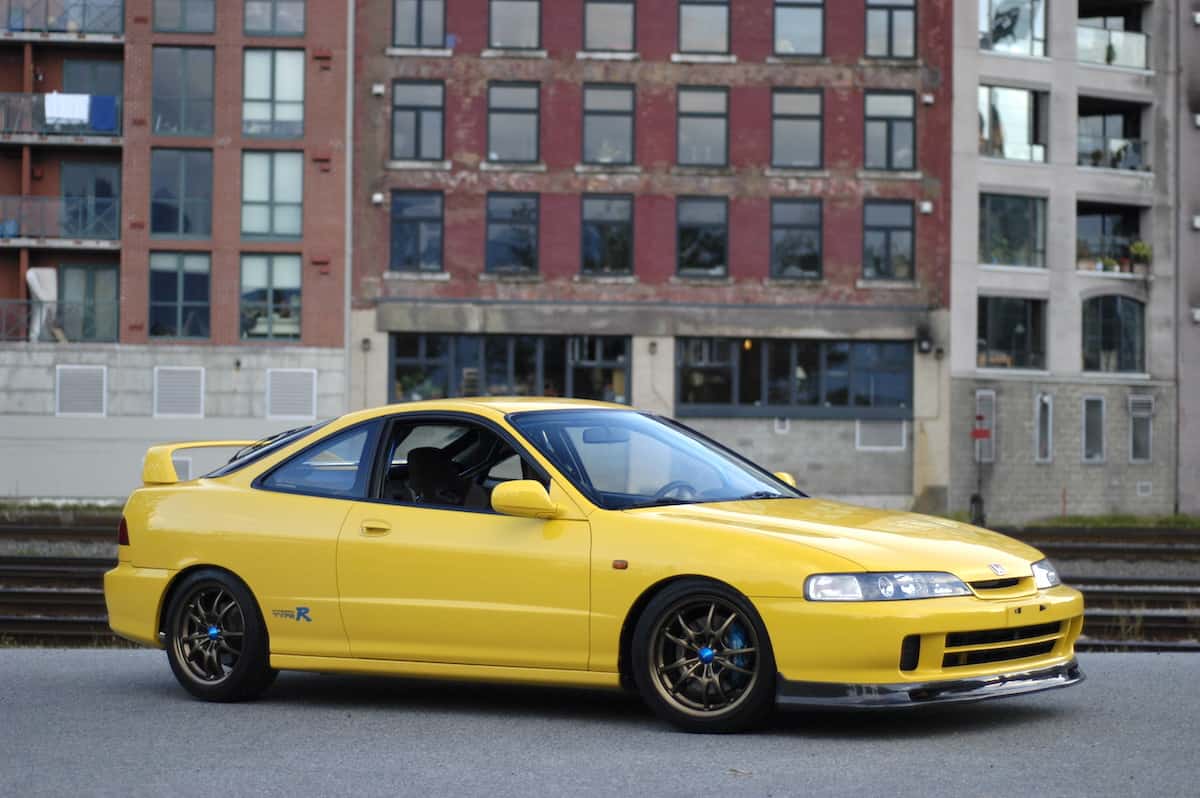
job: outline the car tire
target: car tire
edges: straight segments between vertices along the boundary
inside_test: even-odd
[[[199,699],[217,702],[232,702],[255,698],[268,688],[278,674],[270,667],[268,636],[258,603],[244,584],[226,572],[215,569],[203,569],[187,575],[174,592],[167,611],[165,629],[168,661],[177,680],[190,694]]]
[[[777,672],[767,630],[748,599],[722,584],[700,579],[687,579],[670,585],[651,600],[639,617],[632,639],[631,664],[634,680],[644,701],[660,717],[686,732],[721,733],[741,731],[762,724],[774,709]]]

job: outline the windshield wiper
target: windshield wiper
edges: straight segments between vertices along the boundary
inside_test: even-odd
[[[794,498],[774,491],[760,490],[738,497],[731,499],[725,499],[720,501],[735,501],[758,500],[773,499]]]
[[[661,498],[625,506],[623,509],[627,510],[632,509],[639,509],[655,507],[681,505],[697,503],[697,499],[667,498]]]

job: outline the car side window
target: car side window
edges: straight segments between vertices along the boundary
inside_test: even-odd
[[[265,489],[347,499],[361,498],[365,496],[370,467],[370,458],[378,424],[365,424],[334,435],[306,449],[270,473],[260,484]]]

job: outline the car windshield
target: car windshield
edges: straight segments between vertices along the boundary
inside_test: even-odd
[[[508,416],[514,427],[599,507],[617,510],[666,505],[756,499],[801,498],[805,495],[697,433],[671,421],[633,411],[608,410],[528,411]]]

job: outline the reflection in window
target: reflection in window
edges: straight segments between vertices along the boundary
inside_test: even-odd
[[[538,270],[538,231],[539,197],[534,194],[490,194],[487,200],[487,263],[487,272],[534,273]]]
[[[584,49],[588,51],[616,51],[625,52],[634,50],[635,36],[636,4],[634,0],[585,0],[584,11]]]
[[[215,19],[215,0],[154,0],[154,30],[160,32],[210,33],[214,31]]]
[[[1041,56],[1046,55],[1045,8],[1044,0],[979,0],[979,42],[982,50],[1022,55]]]
[[[727,275],[728,249],[728,202],[723,199],[693,198],[679,198],[678,204],[677,268],[680,276],[721,277]]]
[[[634,160],[634,112],[635,96],[633,86],[584,86],[583,161],[588,164],[632,164]]]
[[[629,275],[633,273],[633,199],[627,196],[584,195],[582,202],[582,270],[585,274]]]
[[[154,47],[152,59],[152,102],[153,132],[157,135],[186,136],[205,136],[213,133],[214,55],[212,48]]]
[[[863,275],[865,279],[914,280],[914,226],[913,203],[909,201],[867,201],[864,205],[864,238]]]
[[[979,262],[983,264],[1045,268],[1046,230],[1046,200],[1042,198],[995,194],[980,194]]]
[[[915,0],[867,0],[866,56],[874,58],[915,58]]]
[[[867,92],[865,96],[865,153],[864,166],[869,169],[912,170],[915,164],[914,118],[915,112],[915,96],[908,92]]]
[[[301,259],[299,255],[256,255],[242,255],[241,296],[241,337],[245,339],[299,339],[301,335]]]
[[[293,35],[302,35],[305,31],[305,0],[245,0],[244,30],[247,35],[276,35],[280,36]]]
[[[393,44],[397,47],[426,48],[441,48],[445,46],[444,24],[445,8],[445,0],[394,0],[394,15]]]
[[[1131,245],[1139,239],[1141,210],[1135,207],[1090,203],[1080,203],[1077,209],[1076,224],[1077,268],[1083,270],[1110,271],[1130,271],[1132,257]]]
[[[1144,373],[1144,304],[1134,299],[1121,296],[1102,296],[1085,300],[1083,307],[1083,371]]]
[[[536,162],[539,157],[539,88],[537,84],[510,83],[494,83],[489,86],[488,147],[488,160],[493,162],[526,163]]]
[[[824,0],[776,0],[774,12],[774,52],[778,55],[821,55],[824,51]]]
[[[490,33],[489,46],[498,49],[538,49],[541,43],[540,14],[540,0],[490,0]]]
[[[396,191],[392,193],[391,218],[391,246],[390,269],[400,271],[414,271],[437,272],[443,269],[443,198],[440,192],[408,192]]]
[[[396,81],[393,86],[392,141],[391,156],[393,160],[412,160],[437,161],[443,159],[443,143],[444,85],[436,82],[418,82]]]
[[[151,158],[151,232],[153,236],[188,238],[210,237],[212,229],[212,152],[207,150],[152,149]]]
[[[247,49],[244,54],[243,133],[248,136],[299,137],[303,135],[304,125],[304,50]]]
[[[1045,368],[1045,301],[1003,297],[979,297],[977,308],[977,366],[981,368],[1012,368],[1041,370]]]
[[[822,164],[822,138],[823,134],[822,115],[823,97],[820,90],[798,90],[778,89],[772,93],[772,166],[784,168],[819,168]]]
[[[713,54],[724,54],[729,52],[729,0],[679,0],[679,49],[680,53]]]
[[[243,155],[242,188],[242,235],[251,237],[299,238],[302,232],[303,214],[303,152],[265,152],[245,151]]]
[[[728,89],[680,88],[678,92],[678,143],[677,162],[681,165],[712,166],[726,166],[728,153]]]
[[[1083,433],[1082,460],[1086,463],[1100,463],[1105,461],[1105,400],[1101,397],[1084,397],[1083,402]]]
[[[772,201],[771,215],[772,219],[772,276],[782,278],[819,278],[821,274],[822,226],[821,200],[776,200]]]
[[[262,483],[265,488],[346,499],[361,498],[365,495],[370,470],[363,458],[374,448],[369,445],[375,436],[377,424],[371,423],[338,434],[309,448],[270,473]]]
[[[1006,159],[1042,162],[1046,160],[1045,143],[1047,139],[1045,106],[1046,95],[1032,91],[1004,87],[980,86],[978,90],[979,151],[981,155]]]
[[[153,252],[150,256],[150,304],[149,335],[153,337],[186,338],[208,338],[210,333],[210,257],[207,253]]]

